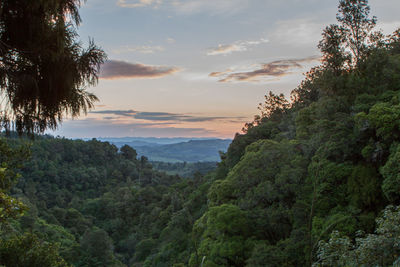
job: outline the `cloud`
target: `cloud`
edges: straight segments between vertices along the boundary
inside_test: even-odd
[[[262,39],[251,41],[238,41],[232,44],[225,45],[221,44],[214,48],[209,49],[207,53],[207,55],[211,56],[214,55],[225,55],[233,53],[233,52],[246,51],[248,50],[250,46],[255,46],[263,43],[267,43],[269,41],[266,39],[262,38]]]
[[[230,72],[226,71],[222,72],[213,72],[208,75],[210,76],[219,78],[219,82],[245,81],[250,82],[259,82],[261,78],[270,77],[281,77],[290,74],[292,69],[301,68],[303,67],[302,63],[308,63],[319,60],[319,57],[313,56],[301,59],[297,59],[279,60],[268,63],[263,64],[258,68],[254,70],[245,72]]]
[[[112,60],[108,60],[102,65],[100,73],[100,78],[105,79],[110,79],[133,78],[159,78],[165,76],[170,75],[181,70],[176,67],[146,65],[138,63],[129,63],[124,61]]]
[[[142,46],[138,46],[132,47],[126,46],[119,49],[117,49],[113,50],[114,53],[119,54],[133,52],[138,52],[144,54],[152,54],[156,52],[159,52],[164,51],[164,47],[160,46],[152,46],[144,45]]]
[[[131,116],[135,114],[137,112],[133,110],[104,110],[100,111],[92,111],[88,113],[105,114],[106,114],[122,116]]]
[[[183,114],[170,113],[166,112],[145,112],[130,110],[104,110],[100,111],[93,111],[89,113],[113,115],[124,117],[129,117],[135,119],[149,121],[153,121],[172,122],[176,123],[183,122],[203,122],[221,120],[237,120],[235,121],[246,119],[245,117],[223,117],[215,116],[211,117],[187,115]],[[108,116],[106,117],[109,121],[112,117]]]
[[[103,120],[114,120],[117,118],[109,116],[105,116],[104,118],[103,116]]]
[[[158,8],[162,5],[166,6],[173,9],[176,13],[184,15],[188,15],[200,13],[206,13],[209,15],[234,14],[246,7],[249,1],[250,0],[118,0],[117,5],[124,8],[138,8],[145,7]]]
[[[170,37],[166,39],[166,41],[168,44],[172,44],[176,42],[176,40]]]
[[[275,43],[289,45],[294,47],[305,46],[315,46],[321,38],[321,34],[325,26],[320,22],[314,21],[310,19],[296,19],[290,20],[280,21],[276,23],[275,31],[271,35],[271,40],[275,42]]]
[[[211,77],[219,77],[231,72],[233,71],[231,69],[227,69],[229,70],[218,72],[213,72],[208,75]]]
[[[201,13],[206,13],[209,15],[234,14],[246,7],[249,1],[247,0],[170,0],[171,4],[174,6],[177,13],[188,15],[192,14]]]
[[[219,55],[223,54],[224,55],[229,54],[233,52],[241,51],[245,51],[246,49],[246,48],[240,45],[233,44],[229,45],[223,45],[219,44],[218,47],[210,49],[209,50],[207,53],[207,55]]]
[[[162,2],[162,0],[118,0],[117,5],[121,7],[128,8],[135,8],[140,7],[151,6],[158,7]]]

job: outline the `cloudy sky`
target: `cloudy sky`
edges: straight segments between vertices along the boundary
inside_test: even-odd
[[[311,67],[319,64],[319,52],[316,47],[325,26],[335,22],[338,1],[333,0],[124,0],[88,0],[80,10],[83,22],[79,30],[80,37],[84,43],[91,37],[108,54],[108,60],[102,68],[99,84],[89,89],[101,99],[92,112],[77,119],[64,121],[60,129],[52,134],[73,138],[84,137],[123,137],[127,136],[166,137],[213,137],[230,138],[258,113],[257,107],[267,92],[282,93],[288,96],[303,78],[303,74]],[[371,14],[378,16],[378,27],[388,34],[400,26],[400,0],[370,0]]]

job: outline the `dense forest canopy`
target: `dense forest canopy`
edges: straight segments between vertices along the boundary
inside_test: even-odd
[[[216,170],[205,175],[198,173],[190,179],[155,171],[145,157],[138,158],[135,150],[126,145],[120,149],[105,142],[39,137],[31,144],[31,158],[22,138],[1,139],[0,200],[0,265],[11,266],[246,266],[397,266],[400,262],[400,163],[400,29],[387,37],[375,29],[376,17],[371,17],[367,0],[340,0],[337,23],[324,29],[319,47],[322,53],[322,64],[310,70],[301,84],[292,92],[290,101],[283,95],[267,94],[259,115],[244,127],[244,133],[236,135],[227,152],[222,154]]]

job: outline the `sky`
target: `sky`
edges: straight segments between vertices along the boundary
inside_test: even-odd
[[[236,133],[259,112],[257,108],[269,91],[289,97],[290,93],[301,81],[310,68],[319,64],[320,54],[317,47],[323,29],[328,25],[336,22],[338,0],[125,0],[87,0],[80,10],[82,21],[78,31],[83,44],[87,44],[90,37],[105,51],[108,57],[107,62],[102,66],[98,85],[87,89],[101,99],[89,113],[74,119],[66,119],[57,131],[49,133],[70,138],[113,137],[204,137],[233,138]],[[400,0],[370,0],[371,14],[378,17],[378,28],[388,35],[400,26]]]

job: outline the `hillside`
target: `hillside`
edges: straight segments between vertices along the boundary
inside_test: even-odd
[[[137,147],[144,146],[154,146],[170,144],[174,144],[183,142],[187,142],[191,140],[209,140],[209,138],[193,138],[175,137],[169,138],[147,137],[98,137],[97,140],[105,142],[108,142],[115,145],[119,148],[123,146],[124,145],[128,145],[135,148]],[[91,140],[91,138],[83,138],[83,140],[87,141]]]
[[[190,140],[190,141],[164,145],[154,146],[141,146],[135,148],[140,156],[144,156],[148,157],[150,161],[173,162],[216,162],[220,161],[220,156],[219,152],[226,152],[229,145],[232,141],[230,140],[225,140],[215,139],[213,140]]]
[[[152,161],[151,163],[154,169],[159,171],[164,172],[170,175],[177,175],[184,178],[190,178],[195,176],[199,174],[204,175],[213,171],[217,168],[218,162],[199,162],[189,163],[185,162],[181,163],[161,162]]]
[[[400,29],[390,36],[373,39],[374,19],[368,18],[369,8],[357,1],[340,1],[339,25],[330,25],[325,29],[319,46],[323,54],[322,65],[310,70],[305,79],[292,93],[290,102],[282,95],[268,94],[260,108],[262,112],[253,122],[246,124],[245,133],[236,136],[220,164],[208,193],[208,209],[194,225],[192,231],[197,250],[191,254],[189,266],[197,266],[204,260],[207,266],[396,266],[400,250],[394,244],[400,240],[400,232],[397,226],[400,222],[399,195],[400,88]],[[363,31],[362,38],[355,41],[352,32]]]
[[[151,161],[155,161],[173,163],[179,163],[188,162],[192,163],[199,162],[216,162],[220,161],[220,152],[226,152],[228,147],[232,140],[228,139],[191,138],[160,138],[138,137],[127,137],[125,138],[97,138],[97,140],[111,143],[119,148],[125,145],[129,145],[136,150],[139,156],[145,156]]]
[[[188,201],[188,197],[202,178],[199,174],[194,179],[186,180],[154,170],[145,157],[136,158],[136,152],[127,145],[120,149],[106,142],[74,140],[35,136],[35,140],[10,138],[0,140],[0,148],[3,156],[7,150],[8,145],[15,148],[29,144],[32,157],[24,163],[18,183],[12,190],[12,195],[22,200],[30,208],[19,221],[12,221],[7,225],[15,232],[29,232],[46,241],[60,244],[59,253],[68,263],[77,266],[127,266],[129,262],[138,262],[142,260],[137,247],[150,236],[154,238],[160,235],[176,212],[180,211],[184,202]],[[9,248],[5,249],[0,245],[0,258],[2,263],[12,259]],[[148,248],[143,248],[144,254]]]

